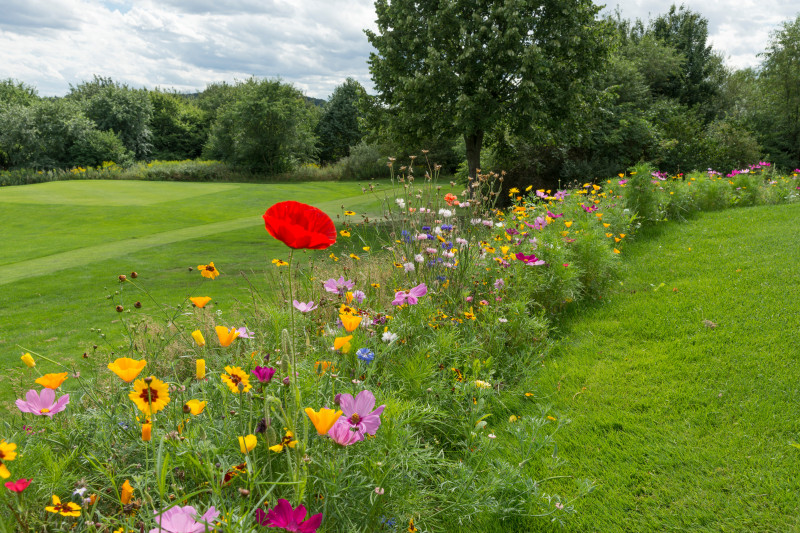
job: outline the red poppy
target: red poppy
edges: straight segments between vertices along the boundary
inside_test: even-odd
[[[336,242],[336,230],[333,222],[327,214],[315,207],[295,201],[286,201],[275,204],[267,210],[263,216],[266,229],[270,235],[279,240],[291,248],[298,249],[323,249],[327,248]]]
[[[15,482],[6,482],[5,485],[10,491],[20,493],[24,491],[28,487],[32,480],[33,479],[20,479]]]

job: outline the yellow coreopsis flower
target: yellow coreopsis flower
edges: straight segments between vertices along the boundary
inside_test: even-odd
[[[465,319],[475,320],[476,318],[472,307],[471,307],[469,312],[465,311],[464,313]]]
[[[221,377],[222,381],[226,384],[233,393],[247,392],[253,387],[249,382],[249,376],[243,371],[241,367],[235,366],[226,366],[225,370],[228,374],[222,374]]]
[[[251,451],[256,447],[257,443],[257,437],[252,434],[243,437],[239,435],[238,440],[240,449],[243,454],[245,454]]]
[[[129,504],[132,498],[134,490],[132,486],[130,485],[129,480],[126,480],[121,488],[121,504],[125,505]]]
[[[351,235],[352,234],[348,231],[346,230],[342,230],[339,232],[341,236],[346,237],[350,237]]]
[[[0,477],[7,479],[11,475],[5,463],[7,461],[15,460],[17,454],[16,450],[17,446],[15,443],[8,443],[4,440],[0,440]]]
[[[24,364],[30,368],[32,368],[36,366],[35,360],[33,358],[30,354],[31,353],[25,353],[25,354],[21,356],[21,359]]]
[[[357,214],[354,211],[348,210],[343,213],[347,216],[353,216]]]
[[[288,266],[290,264],[289,263],[283,260],[279,259],[274,259],[273,258],[272,263],[276,265],[276,267]]]
[[[198,346],[203,347],[206,343],[203,335],[201,331],[200,330],[196,330],[191,333],[192,337],[198,345]]]
[[[134,384],[134,390],[129,393],[129,397],[144,414],[150,415],[163,409],[170,401],[168,386],[169,385],[158,379],[151,376],[148,378],[136,380]]]
[[[285,435],[280,443],[270,447],[269,449],[274,452],[281,453],[285,447],[295,448],[298,440],[294,440],[294,435],[292,431],[287,431]]]
[[[211,279],[215,279],[220,273],[215,267],[213,262],[211,262],[207,265],[198,265],[198,269],[203,277]]]
[[[62,503],[59,497],[53,494],[52,499],[52,505],[44,507],[46,511],[64,516],[76,517],[80,516],[80,506],[73,502]]]
[[[190,297],[189,299],[195,307],[202,308],[209,302],[211,301],[211,297]]]
[[[127,357],[125,358],[119,358],[108,364],[108,368],[124,381],[129,383],[137,377],[146,365],[146,361],[142,360],[135,360]]]
[[[67,379],[68,375],[66,371],[62,373],[52,373],[46,374],[39,378],[35,380],[35,383],[39,384],[46,388],[55,390],[59,388],[63,382]]]
[[[344,353],[348,353],[351,347],[350,340],[354,337],[351,335],[344,337],[336,337],[334,343],[334,350],[340,350]]]
[[[362,316],[357,316],[346,314],[340,314],[339,317],[346,331],[349,333],[353,332],[360,324],[362,320]]]
[[[204,359],[198,359],[196,362],[196,378],[199,380],[204,379],[206,374],[206,365]]]
[[[184,411],[196,416],[202,413],[207,405],[207,401],[202,401],[193,399],[186,402],[184,406]]]
[[[326,435],[334,424],[344,412],[340,410],[336,411],[328,408],[322,408],[318,413],[309,407],[305,409],[305,412],[320,435]]]
[[[235,328],[230,328],[230,330],[223,326],[216,326],[215,329],[221,346],[228,347],[239,335],[239,331]]]

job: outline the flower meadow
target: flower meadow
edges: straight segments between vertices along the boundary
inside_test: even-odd
[[[727,175],[712,171],[668,177],[643,164],[611,180],[580,184],[560,190],[503,189],[503,175],[483,174],[465,184],[440,182],[436,165],[410,163],[395,170],[379,216],[342,209],[335,221],[317,208],[294,201],[279,202],[264,211],[264,237],[285,243],[285,256],[270,258],[264,279],[247,279],[249,296],[235,309],[215,305],[215,279],[235,270],[235,265],[215,265],[213,249],[186,266],[195,288],[181,303],[150,300],[145,273],[113,273],[119,286],[109,298],[120,319],[115,330],[97,329],[98,345],[75,362],[55,361],[42,350],[21,354],[17,376],[22,385],[0,435],[0,475],[4,483],[0,528],[5,531],[189,532],[222,531],[377,531],[528,530],[541,521],[569,521],[574,500],[591,491],[591,481],[577,481],[570,495],[550,492],[547,480],[571,474],[557,452],[558,430],[568,421],[549,412],[545,397],[517,385],[539,367],[557,340],[553,333],[554,316],[571,305],[601,298],[609,283],[619,276],[626,247],[641,226],[710,209],[800,200],[798,172],[781,176],[765,162]],[[40,373],[41,366],[61,367],[58,373]],[[364,194],[379,194],[371,185]]]

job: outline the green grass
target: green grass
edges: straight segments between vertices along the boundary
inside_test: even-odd
[[[588,478],[597,484],[595,491],[574,503],[577,515],[566,519],[570,531],[800,531],[800,451],[791,444],[800,441],[800,424],[797,414],[800,403],[800,267],[800,204],[784,206],[737,209],[702,215],[688,224],[668,223],[626,249],[628,270],[614,290],[599,302],[580,308],[562,322],[561,341],[525,386],[550,402],[556,417],[572,419],[557,435],[558,455],[569,463],[564,469],[577,478]],[[550,492],[570,493],[569,484],[547,486]]]
[[[5,237],[0,241],[0,289],[3,293],[0,315],[0,364],[17,366],[22,349],[35,351],[53,359],[76,360],[95,343],[103,344],[91,328],[101,328],[118,342],[122,331],[114,301],[105,298],[119,288],[117,275],[138,271],[138,282],[147,287],[157,301],[177,306],[187,295],[211,295],[223,310],[250,298],[246,283],[239,277],[242,271],[252,278],[256,290],[270,290],[274,268],[272,258],[289,259],[286,247],[266,234],[261,216],[266,208],[278,201],[292,199],[317,205],[333,216],[341,212],[341,204],[360,213],[376,209],[375,195],[362,195],[360,183],[216,184],[107,181],[64,181],[0,189],[0,222]],[[128,286],[120,301],[128,312],[135,300],[142,300],[143,308],[136,313],[160,315],[154,303]],[[213,260],[224,274],[213,281],[203,281],[197,272],[188,269]],[[9,398],[10,392],[6,386],[0,397]],[[55,370],[44,364],[42,371]]]

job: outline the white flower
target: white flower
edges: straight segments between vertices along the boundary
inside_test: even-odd
[[[485,381],[479,380],[475,380],[474,383],[476,387],[486,389],[491,388],[491,384]]]
[[[402,209],[406,208],[405,207],[405,200],[401,198],[397,198],[396,201],[397,205]]]
[[[474,218],[470,220],[470,223],[473,225],[478,225],[482,223],[482,219],[478,218]]]
[[[453,258],[455,255],[455,253],[453,252],[444,252],[441,254],[445,257],[449,258]]]
[[[405,272],[411,272],[415,270],[415,265],[411,262],[406,262],[408,263],[404,263],[403,266]]]
[[[398,335],[388,331],[385,331],[382,335],[382,341],[389,343],[393,342],[394,341],[398,338]]]
[[[447,209],[441,208],[438,213],[444,218],[448,218],[452,217],[452,211]]]
[[[496,226],[494,227],[500,228],[504,227],[504,223],[502,222],[498,222],[494,224]]]
[[[434,232],[436,235],[440,235],[442,232],[442,230],[440,226],[438,226],[434,228]]]
[[[497,438],[495,437],[497,436],[492,433],[489,433],[488,436],[488,438],[493,439]]]
[[[423,255],[421,254],[417,254],[414,256],[414,260],[419,263],[421,263],[425,260]]]
[[[466,239],[462,238],[458,237],[460,238],[456,238],[456,243],[463,246],[466,245],[468,245],[468,241]]]

